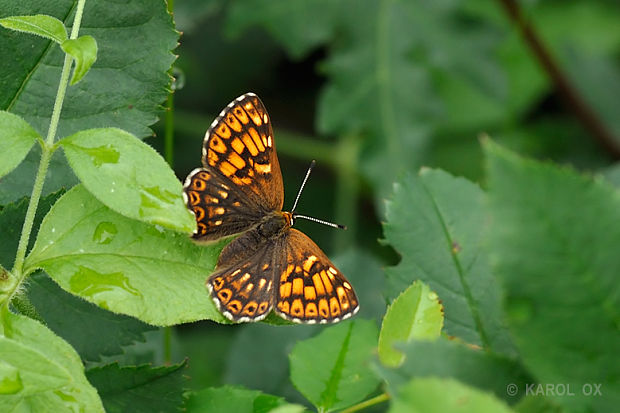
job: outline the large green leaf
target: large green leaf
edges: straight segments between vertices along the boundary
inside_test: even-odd
[[[17,167],[26,156],[35,142],[40,136],[33,128],[20,117],[8,112],[0,111],[0,177],[2,177]]]
[[[160,106],[167,96],[171,78],[167,72],[175,57],[170,51],[176,47],[178,37],[163,1],[138,0],[118,3],[99,0],[88,0],[85,5],[80,34],[94,37],[98,46],[97,61],[79,84],[68,88],[58,128],[57,137],[67,136],[83,129],[99,127],[119,127],[139,137],[151,135],[150,125],[156,121]],[[0,107],[21,116],[44,137],[47,132],[57,90],[64,54],[58,45],[46,39],[0,29],[0,48],[3,57],[0,61]],[[48,14],[71,26],[75,11],[75,2],[71,0],[60,0],[52,2],[0,0],[0,16],[19,15]],[[36,164],[11,179],[22,183],[18,187],[27,187],[31,180],[21,176],[30,176],[36,168]],[[61,182],[48,189],[54,191],[66,183]],[[15,200],[22,194],[8,200]]]
[[[281,406],[288,406],[282,398],[273,395],[265,394],[255,390],[250,390],[238,387],[226,386],[225,387],[205,389],[201,391],[189,393],[185,407],[189,413],[208,413],[212,412],[229,413],[268,413]]]
[[[319,409],[323,411],[329,411],[349,406],[361,400],[378,387],[379,380],[370,369],[369,362],[376,345],[378,334],[377,327],[373,321],[363,320],[356,320],[351,322],[345,322],[325,329],[317,336],[297,343],[289,356],[291,369],[291,380],[298,390]]]
[[[445,313],[445,331],[472,344],[480,345],[497,352],[512,353],[513,349],[506,330],[502,325],[502,316],[499,287],[491,272],[487,254],[483,249],[483,234],[487,225],[484,193],[478,186],[462,178],[457,178],[438,170],[423,169],[419,176],[407,175],[394,186],[394,194],[386,208],[387,221],[384,225],[385,239],[403,256],[398,266],[387,269],[388,285],[388,297],[394,297],[417,279],[424,281],[436,292],[443,304]]]
[[[574,410],[611,411],[620,403],[620,361],[617,356],[620,340],[617,325],[620,302],[617,285],[620,268],[616,246],[620,243],[620,192],[603,180],[594,180],[567,169],[523,159],[489,141],[484,144],[488,162],[490,209],[493,221],[489,244],[495,261],[497,274],[501,279],[506,291],[506,310],[511,330],[523,361],[539,383],[563,383],[570,386],[575,395],[571,397],[551,396],[559,404]],[[602,384],[602,397],[587,396],[582,391],[584,384]]]
[[[504,403],[490,395],[451,379],[427,378],[423,379],[414,379],[402,386],[394,396],[389,413],[442,413],[446,412],[457,413],[466,413],[470,412],[483,413],[509,413],[513,411]]]
[[[176,233],[126,218],[112,211],[99,202],[80,185],[65,194],[56,204],[43,221],[35,246],[25,261],[25,271],[32,271],[41,267],[64,289],[109,310],[133,316],[150,324],[167,325],[203,319],[224,320],[209,297],[204,282],[213,269],[223,243],[215,244],[207,247],[194,244],[187,235]]]
[[[120,367],[117,363],[91,369],[86,372],[89,381],[96,387],[103,402],[107,413],[124,412],[166,412],[179,411],[183,403],[183,391],[188,378],[183,375],[185,362],[169,366],[153,367],[149,365]]]
[[[48,411],[68,412],[76,410],[98,412],[103,412],[103,407],[96,391],[86,379],[80,358],[72,347],[41,324],[27,317],[13,314],[2,308],[0,328],[0,371],[2,375],[0,382],[0,408],[1,412]]]
[[[71,166],[84,185],[97,199],[110,208],[124,216],[188,233],[195,229],[195,219],[185,205],[181,196],[182,188],[181,184],[163,158],[151,147],[125,131],[114,128],[101,128],[81,131],[64,139],[60,142]]]
[[[27,286],[29,299],[50,329],[70,343],[85,361],[98,361],[103,356],[122,354],[124,346],[144,341],[144,333],[155,328],[130,317],[116,314],[102,309],[64,291],[45,274],[40,273],[31,276]]]

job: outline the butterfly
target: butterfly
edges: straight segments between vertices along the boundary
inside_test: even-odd
[[[260,321],[272,311],[283,318],[298,323],[334,323],[350,317],[359,310],[358,300],[352,286],[321,250],[308,236],[292,227],[296,218],[305,218],[336,226],[330,223],[290,212],[283,211],[284,189],[270,118],[261,100],[254,93],[246,93],[233,101],[221,112],[206,132],[202,150],[202,167],[192,171],[185,180],[183,194],[186,205],[196,218],[197,227],[192,236],[196,241],[213,241],[236,234],[240,234],[221,251],[214,273],[206,280],[206,286],[219,311],[227,318],[234,322]],[[302,185],[302,189],[311,170],[313,163]]]

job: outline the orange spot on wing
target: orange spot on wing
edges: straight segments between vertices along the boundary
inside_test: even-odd
[[[241,311],[242,307],[242,303],[238,300],[231,300],[226,306],[227,309],[232,313],[236,315],[237,314]]]
[[[318,311],[317,307],[315,303],[311,302],[312,303],[307,303],[306,306],[305,313],[306,317],[316,317],[318,313]]]
[[[232,291],[229,289],[221,289],[217,294],[217,296],[222,304],[226,304],[230,299],[232,296]]]
[[[224,123],[223,123],[219,125],[216,131],[219,136],[225,139],[226,139],[230,138],[231,134],[231,131],[229,127]]]
[[[258,148],[257,148],[249,134],[245,133],[242,137],[243,142],[250,152],[252,156],[256,156],[259,152]]]
[[[305,272],[309,272],[312,265],[316,262],[318,258],[316,256],[312,255],[311,255],[304,261],[303,268]]]
[[[257,172],[264,174],[272,172],[271,171],[271,164],[267,164],[265,165],[257,163],[255,163],[254,166]]]
[[[278,307],[282,313],[288,314],[290,310],[290,305],[288,301],[282,301],[278,303]]]
[[[236,132],[240,132],[242,130],[242,126],[241,124],[233,114],[229,113],[226,117],[225,122],[226,120],[227,125]]]
[[[259,151],[262,152],[266,149],[265,148],[262,142],[258,133],[255,128],[251,127],[248,131],[254,142]]]
[[[237,106],[233,108],[233,113],[242,124],[246,124],[250,121],[246,113],[240,106]]]
[[[222,173],[227,176],[230,176],[234,174],[237,170],[234,166],[229,163],[225,161],[224,161],[219,164],[219,168]]]
[[[291,274],[295,267],[293,264],[289,264],[286,269],[281,275],[280,281],[283,283],[284,282],[286,282],[290,274]]]
[[[312,279],[318,295],[325,295],[325,290],[321,278],[320,274],[313,274]]]
[[[228,150],[227,149],[222,140],[217,136],[212,136],[210,140],[209,141],[209,147],[213,150],[220,153],[224,153]]]
[[[237,169],[241,169],[245,167],[246,163],[237,153],[233,152],[231,152],[228,157],[228,161],[234,165]]]
[[[327,293],[327,294],[331,294],[333,291],[332,283],[331,282],[324,270],[320,273],[323,283],[324,287]]]
[[[325,318],[327,318],[329,315],[329,308],[327,300],[324,298],[320,300],[318,305],[319,313],[319,314]]]
[[[310,286],[304,288],[304,298],[307,300],[315,300],[316,298],[316,291],[314,287]]]
[[[217,163],[219,159],[219,157],[215,151],[209,150],[207,156],[208,164],[211,166],[215,166]]]
[[[331,297],[330,300],[330,311],[332,316],[336,316],[340,314],[341,311],[340,308],[338,301],[336,297]]]
[[[231,141],[231,145],[235,151],[239,154],[241,154],[243,151],[245,147],[244,143],[238,138],[234,138],[232,142]]]
[[[282,298],[286,298],[290,296],[291,294],[291,290],[292,284],[289,282],[286,283],[281,285],[280,288],[280,295]]]
[[[301,278],[297,278],[293,280],[292,289],[293,296],[294,295],[302,295],[303,293],[303,281]]]
[[[304,311],[303,309],[303,305],[301,299],[295,299],[292,304],[291,307],[291,312],[290,310],[291,315],[300,317],[302,316]]]

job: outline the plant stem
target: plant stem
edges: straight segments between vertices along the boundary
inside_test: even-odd
[[[389,396],[386,392],[382,394],[377,396],[359,403],[355,405],[341,411],[340,413],[351,413],[356,412],[379,403],[389,400]]]
[[[23,266],[28,246],[36,212],[41,195],[45,179],[51,158],[55,149],[54,143],[61,111],[68,83],[72,61],[72,57],[65,53],[64,62],[56,97],[46,139],[42,147],[42,153],[26,214],[19,242],[12,274],[14,278],[13,283],[8,293],[7,304],[15,292],[19,287],[26,275],[23,271]],[[71,40],[77,38],[81,21],[85,0],[79,0],[71,34]]]
[[[532,26],[526,19],[517,1],[513,0],[499,0],[508,15],[519,29],[526,43],[533,53],[559,93],[565,100],[569,108],[581,122],[585,128],[598,143],[603,148],[615,159],[620,159],[620,147],[612,133],[601,121],[595,112],[586,102],[562,70]]]
[[[351,246],[356,236],[357,218],[359,190],[359,178],[356,173],[359,156],[359,140],[357,135],[344,135],[339,142],[337,152],[338,165],[335,165],[335,172],[337,177],[335,199],[335,221],[348,227],[346,231],[336,231],[334,235],[334,250],[340,252]]]

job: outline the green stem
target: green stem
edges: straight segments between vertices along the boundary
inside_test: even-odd
[[[334,251],[341,251],[352,245],[353,241],[356,237],[357,217],[357,208],[359,192],[359,179],[356,172],[356,166],[359,154],[359,141],[357,135],[346,135],[340,139],[337,150],[338,155],[337,157],[339,164],[335,168],[337,179],[336,185],[335,216],[336,222],[347,226],[347,231],[337,231],[335,234],[335,240]]]
[[[54,106],[46,139],[42,148],[42,154],[25,218],[19,242],[12,274],[13,281],[8,291],[8,303],[23,281],[27,274],[22,271],[36,212],[41,195],[45,179],[51,158],[55,149],[54,143],[61,111],[69,78],[71,66],[73,60],[69,55],[65,54],[64,62]],[[79,0],[71,34],[71,40],[77,38],[84,8],[85,0]]]
[[[357,404],[341,411],[340,413],[351,413],[359,411],[366,408],[380,403],[389,400],[389,396],[386,392],[382,394]]]

